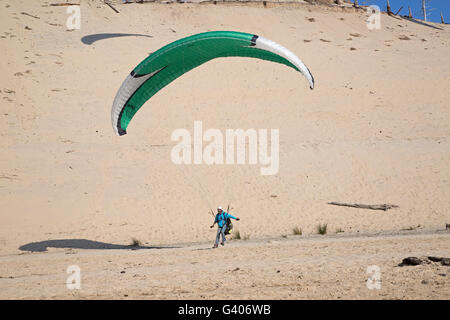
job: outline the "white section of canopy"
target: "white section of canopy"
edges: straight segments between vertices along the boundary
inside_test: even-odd
[[[298,68],[301,72],[307,79],[310,85],[310,88],[313,89],[314,87],[314,80],[312,75],[309,70],[299,58],[293,53],[289,50],[275,42],[270,40],[263,37],[258,37],[256,40],[255,47],[259,49],[268,51],[278,55],[286,59]]]
[[[158,70],[144,76],[134,77],[130,74],[129,74],[122,84],[117,93],[114,100],[111,112],[112,126],[117,135],[120,135],[118,130],[119,126],[118,122],[120,113],[129,99],[136,90],[147,80],[153,75],[159,71]]]

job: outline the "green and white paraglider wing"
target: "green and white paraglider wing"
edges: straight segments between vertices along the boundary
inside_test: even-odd
[[[314,80],[309,70],[297,56],[287,49],[272,41],[252,34],[228,31],[214,31],[194,35],[173,42],[152,53],[135,68],[127,77],[116,94],[113,104],[111,114],[113,128],[118,135],[124,135],[131,120],[144,103],[160,90],[177,78],[196,67],[212,59],[222,57],[251,57],[275,62],[287,65],[302,73],[308,81],[311,89],[314,89]]]

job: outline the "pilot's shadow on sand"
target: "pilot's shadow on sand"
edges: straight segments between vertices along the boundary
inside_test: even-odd
[[[173,246],[150,246],[128,245],[123,245],[106,243],[84,239],[62,239],[60,240],[49,240],[37,242],[28,243],[19,247],[19,250],[25,251],[36,252],[45,252],[49,248],[56,248],[79,249],[95,249],[97,250],[102,249],[106,250],[111,249],[142,250],[140,249],[157,249],[178,248]]]

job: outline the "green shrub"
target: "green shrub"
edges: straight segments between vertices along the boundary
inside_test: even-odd
[[[142,244],[143,243],[139,240],[135,238],[132,238],[131,242],[131,246],[141,246]]]
[[[318,234],[325,235],[327,232],[327,224],[320,224],[317,226],[317,230]]]

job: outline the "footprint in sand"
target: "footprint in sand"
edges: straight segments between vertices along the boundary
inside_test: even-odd
[[[4,88],[6,89],[3,89],[3,92],[9,94],[14,94],[15,92],[15,91],[8,89]],[[1,93],[1,89],[0,91]]]
[[[398,38],[398,39],[403,40],[410,40],[412,39],[405,35],[400,35]]]
[[[6,94],[7,94],[7,96],[3,96],[3,100],[5,100],[9,102],[13,102],[14,101],[11,96],[15,94],[15,91],[8,89],[3,89],[3,92],[1,89],[0,92],[1,94],[2,92]]]
[[[30,74],[31,72],[31,70],[27,70],[24,72],[17,72],[13,75],[16,76],[25,76],[25,74]]]

